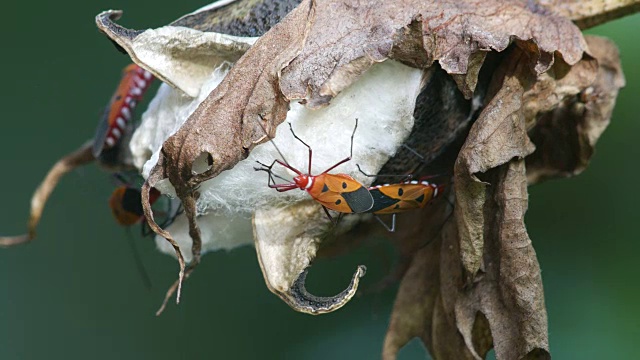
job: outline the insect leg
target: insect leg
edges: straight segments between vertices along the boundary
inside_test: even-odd
[[[405,144],[403,144],[402,147],[403,147],[412,153],[417,157],[424,161],[425,160],[424,156],[423,156],[420,154],[414,149]]]
[[[289,126],[292,134],[293,134],[294,138],[301,142],[304,145],[308,148],[309,152],[308,171],[307,175],[308,174],[311,174],[312,154],[312,150],[311,147],[298,137],[293,130],[292,127],[291,123],[288,123]]]
[[[327,208],[324,205],[322,206],[325,213],[329,219],[332,223],[336,224],[336,220],[335,222],[333,218],[330,214]]]
[[[255,161],[259,164],[263,166],[262,168],[254,168],[255,171],[264,171],[269,173],[269,179],[268,183],[271,188],[273,184],[276,185],[275,182],[274,177],[281,179],[288,182],[287,184],[289,185],[293,184],[290,181],[278,175],[273,173],[272,168],[276,163],[280,164],[284,167],[293,171],[299,175],[302,175],[300,171],[281,161],[276,159],[272,163],[272,164],[268,166],[258,161]],[[283,183],[278,185],[284,185]]]
[[[382,225],[384,226],[387,231],[391,232],[395,232],[396,219],[396,215],[398,215],[394,213],[393,215],[392,213],[392,223],[390,228],[379,216],[374,214],[375,219]]]
[[[152,234],[154,234],[150,227],[148,225],[145,218],[144,220],[144,217],[141,226],[141,234],[143,238],[144,238],[151,235]]]
[[[286,179],[278,175],[273,173],[272,168],[278,160],[274,160],[271,165],[268,166],[258,161],[255,161],[259,164],[263,166],[262,168],[254,168],[255,171],[264,171],[269,174],[268,183],[269,188],[278,188],[294,186],[294,184],[290,182]],[[274,177],[276,177],[282,180],[287,181],[287,183],[280,184],[276,184]],[[283,190],[286,191],[288,190]]]
[[[152,284],[149,275],[143,262],[134,239],[129,235],[127,241],[131,249],[131,251],[134,261],[137,270],[140,275],[146,289],[152,289]]]
[[[274,188],[279,192],[283,192],[291,190],[298,188],[298,186],[296,185],[292,185],[288,186],[279,186],[277,187],[271,186],[269,187]]]
[[[358,119],[356,119],[355,127],[351,136],[351,140],[350,153],[349,157],[345,158],[323,172],[322,174],[325,174],[342,164],[347,162],[351,160],[352,159],[353,151],[353,142],[358,123]]]
[[[400,177],[402,178],[401,182],[409,181],[413,178],[412,174],[401,175],[395,174],[380,174],[374,175],[365,173],[361,168],[359,164],[355,164],[360,172],[364,175],[368,177]]]

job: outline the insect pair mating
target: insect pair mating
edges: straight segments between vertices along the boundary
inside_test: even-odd
[[[424,207],[429,201],[441,192],[442,187],[424,180],[416,181],[406,180],[398,183],[373,186],[368,188],[347,174],[328,174],[331,170],[351,160],[353,155],[353,142],[358,123],[357,119],[351,138],[350,155],[316,176],[311,174],[312,154],[312,148],[296,135],[290,123],[289,126],[294,138],[301,142],[309,150],[308,171],[304,173],[290,165],[276,146],[276,149],[283,160],[275,159],[269,166],[258,161],[262,167],[254,169],[258,171],[264,171],[269,174],[268,186],[280,192],[289,191],[297,188],[306,191],[313,199],[321,204],[328,217],[333,220],[328,210],[332,210],[341,213],[372,213],[388,231],[395,232],[396,214],[407,211]],[[278,164],[296,173],[292,182],[272,172],[275,164]],[[385,224],[377,215],[392,214],[392,226]],[[276,184],[275,177],[287,182]],[[366,176],[374,177],[373,175],[369,175],[360,170]]]

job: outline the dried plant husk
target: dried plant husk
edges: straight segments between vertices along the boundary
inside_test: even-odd
[[[407,151],[388,163],[387,168],[427,173],[437,161],[449,156],[442,168],[454,170],[451,198],[455,198],[455,211],[435,240],[426,239],[419,228],[440,229],[434,225],[437,216],[419,220],[420,212],[405,216],[419,225],[396,234],[397,242],[414,244],[406,247],[405,257],[412,258],[401,287],[384,348],[384,358],[394,358],[397,350],[412,337],[421,336],[435,358],[481,358],[493,346],[499,359],[548,358],[547,322],[539,268],[523,219],[527,204],[527,177],[532,181],[559,174],[578,173],[590,156],[593,145],[606,124],[618,88],[623,84],[616,55],[606,60],[596,40],[586,41],[573,20],[590,17],[571,5],[556,11],[552,2],[451,1],[434,4],[408,0],[395,2],[303,1],[242,54],[220,86],[213,90],[178,131],[163,143],[161,154],[145,185],[145,190],[168,178],[185,207],[193,242],[191,271],[200,260],[199,230],[194,219],[199,184],[229,169],[246,157],[253,147],[274,135],[274,130],[285,118],[290,101],[300,100],[310,109],[328,106],[333,98],[354,82],[374,64],[391,59],[425,70],[424,99],[416,103],[416,120],[429,111],[417,109],[440,98],[440,109],[458,109],[455,116],[440,118],[435,135],[428,126],[416,127],[409,139],[412,147],[421,147],[427,157],[422,161],[406,161]],[[295,297],[291,290],[301,283],[322,239],[326,237],[325,221],[314,214],[302,220],[303,233],[284,234],[270,225],[263,209],[257,209],[253,228],[267,286],[297,311],[312,313],[324,312]],[[589,117],[596,119],[579,131],[580,145],[561,150],[570,155],[580,151],[580,160],[551,166],[544,127],[572,127],[561,121],[563,108],[573,109],[580,122]],[[132,31],[106,32],[115,42],[132,42]],[[290,209],[269,210],[280,216],[296,218],[290,211],[300,204],[292,204]],[[173,244],[182,267],[178,287],[185,273],[185,264],[177,244]],[[288,244],[277,255],[265,249],[274,244]],[[202,172],[193,165],[205,157],[210,167]],[[172,236],[152,223],[154,230],[172,243]],[[147,218],[153,220],[147,198],[143,196]],[[103,26],[107,29],[116,28],[107,16]],[[292,270],[285,276],[276,276],[285,269]],[[295,239],[306,238],[303,248]],[[558,117],[556,122],[548,121],[550,114]],[[430,244],[419,251],[421,242]],[[599,76],[605,67],[610,72]]]

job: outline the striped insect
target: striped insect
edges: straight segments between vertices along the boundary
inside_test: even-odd
[[[347,174],[328,174],[331,170],[351,160],[353,155],[353,141],[358,123],[357,119],[351,138],[350,155],[317,175],[311,175],[312,159],[312,148],[296,135],[290,123],[289,126],[294,138],[301,142],[309,150],[308,171],[305,173],[295,168],[288,163],[280,151],[276,148],[283,160],[274,160],[270,166],[257,162],[263,167],[254,169],[258,171],[265,171],[269,173],[268,186],[282,192],[297,189],[306,191],[313,199],[321,204],[328,217],[332,219],[328,209],[341,213],[363,213],[369,211],[374,205],[373,197],[365,186]],[[276,163],[294,172],[296,176],[290,181],[272,173],[272,168]],[[276,184],[274,177],[287,181],[286,183]]]
[[[106,108],[98,125],[94,139],[92,152],[96,158],[105,151],[116,146],[126,130],[128,125],[132,121],[133,112],[154,79],[152,74],[135,64],[129,64],[123,71],[123,75],[118,87],[112,97],[109,104]]]

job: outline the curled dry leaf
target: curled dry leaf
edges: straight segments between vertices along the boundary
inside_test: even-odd
[[[527,188],[524,161],[515,159],[491,171],[487,176],[492,185],[486,192],[486,203],[482,216],[487,220],[485,244],[482,256],[482,273],[471,282],[467,281],[462,261],[457,222],[453,219],[448,221],[438,240],[428,247],[416,253],[410,268],[403,279],[394,308],[383,351],[384,359],[394,359],[398,349],[415,336],[421,337],[435,359],[483,359],[491,347],[495,348],[497,359],[549,359],[546,314],[539,266],[530,240],[527,235],[523,220],[527,205]]]
[[[311,107],[327,105],[330,99],[350,84],[374,63],[390,58],[418,67],[428,67],[436,60],[448,74],[464,75],[468,80],[460,81],[463,93],[469,95],[473,92],[474,76],[484,60],[482,53],[494,50],[503,52],[513,39],[532,40],[528,45],[531,49],[531,64],[538,73],[545,72],[554,62],[553,52],[558,52],[570,64],[577,62],[586,46],[578,29],[567,19],[546,13],[538,13],[519,2],[507,3],[500,1],[449,1],[434,3],[410,0],[397,1],[318,1],[316,14],[307,43],[303,50],[282,73],[281,87],[287,99],[307,98]]]
[[[283,18],[299,4],[302,0],[224,0],[214,2],[180,18],[169,25],[187,27],[200,31],[222,33],[237,36],[243,36],[254,37],[263,35]]]
[[[531,92],[532,104],[544,99],[555,99],[555,107],[537,108],[534,118],[535,126],[530,131],[530,136],[537,149],[533,154],[526,158],[527,166],[527,175],[530,183],[535,183],[548,178],[573,176],[581,173],[586,167],[595,150],[595,144],[609,123],[618,92],[625,84],[617,48],[611,41],[600,37],[586,36],[589,47],[589,53],[597,59],[598,71],[592,71],[593,61],[585,60],[578,66],[572,67],[566,75],[556,80],[551,73],[541,81],[549,85],[544,93]],[[590,82],[582,75],[588,69]],[[573,83],[581,86],[566,86]]]
[[[485,222],[483,211],[486,198],[484,194],[488,185],[479,180],[476,176],[498,166],[506,163],[513,158],[523,158],[533,152],[534,147],[527,135],[522,100],[523,94],[533,82],[534,77],[527,65],[525,53],[518,49],[514,49],[513,53],[500,67],[496,75],[499,80],[491,86],[498,89],[475,122],[456,161],[455,180],[457,222],[461,241],[462,262],[466,270],[473,276],[479,269],[483,251]]]
[[[359,284],[359,279],[364,275],[366,268],[360,265],[353,276],[350,284],[343,292],[331,297],[318,297],[307,292],[305,286],[307,270],[315,256],[322,236],[324,236],[331,225],[318,204],[312,201],[305,201],[286,207],[261,209],[256,211],[253,220],[254,234],[257,256],[265,277],[265,281],[269,289],[293,308],[299,311],[315,315],[334,311],[342,307],[354,296]]]

